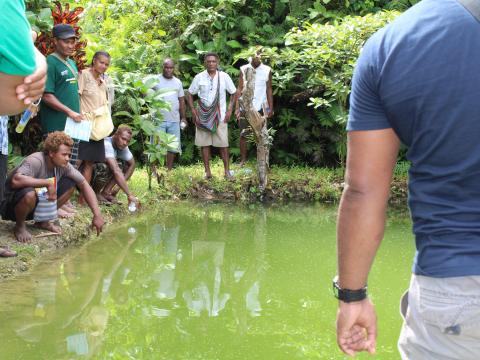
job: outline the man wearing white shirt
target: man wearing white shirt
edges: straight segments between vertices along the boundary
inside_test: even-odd
[[[183,86],[181,81],[174,76],[175,65],[173,59],[168,58],[163,61],[163,70],[162,74],[158,75],[158,83],[154,87],[155,90],[167,89],[175,91],[175,93],[170,95],[164,96],[164,100],[169,103],[171,107],[170,110],[163,109],[159,110],[162,115],[163,120],[159,127],[159,129],[169,134],[173,134],[177,139],[178,145],[177,149],[170,149],[167,153],[167,169],[170,170],[172,169],[175,156],[176,153],[181,153],[181,123],[183,123],[183,127],[187,126],[185,111],[185,103]]]
[[[229,167],[228,134],[228,122],[231,118],[233,106],[236,100],[236,89],[232,80],[229,75],[217,69],[219,61],[217,53],[207,53],[205,57],[205,64],[206,70],[196,75],[186,95],[187,101],[192,113],[196,128],[195,145],[201,147],[202,158],[205,169],[205,178],[209,179],[212,177],[209,164],[210,154],[210,145],[219,148],[220,155],[224,164],[225,178],[231,178]],[[233,97],[230,102],[227,110],[226,95],[227,91]],[[198,107],[195,108],[192,95],[198,95]],[[207,124],[213,123],[219,124],[209,128]]]
[[[248,64],[241,66],[238,88],[238,93],[241,94],[246,86],[245,73],[248,68],[253,68],[255,76],[255,81],[253,101],[253,105],[258,112],[268,118],[272,117],[274,112],[273,109],[272,76],[271,68],[261,62],[261,51],[256,51]],[[246,137],[250,129],[248,122],[240,108],[237,97],[235,114],[241,131],[239,144],[240,148],[241,161],[240,166],[244,166],[247,159],[247,144]]]

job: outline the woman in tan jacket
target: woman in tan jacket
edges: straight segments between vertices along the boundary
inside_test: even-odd
[[[110,64],[110,56],[107,52],[101,51],[97,51],[93,57],[91,67],[83,70],[79,76],[78,82],[80,99],[80,109],[85,118],[94,121],[90,141],[81,141],[79,147],[79,158],[82,162],[81,169],[82,173],[89,183],[92,177],[94,162],[105,162],[105,157],[104,138],[108,136],[113,129],[113,124],[111,120],[110,110],[113,99],[113,88],[110,80],[105,73]],[[106,122],[99,127],[103,130],[99,132],[94,130],[99,126],[98,121]]]

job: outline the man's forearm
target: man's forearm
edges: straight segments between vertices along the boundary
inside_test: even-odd
[[[274,110],[273,96],[271,88],[268,90],[267,91],[267,101],[271,112],[272,111]]]
[[[272,74],[271,71],[269,75],[269,79],[267,82],[267,92],[266,90],[267,96],[267,101],[270,108],[270,112],[273,112],[274,106],[273,100],[272,81]]]
[[[237,92],[234,92],[236,93],[230,95],[230,99],[227,111],[232,111],[234,105],[236,104],[237,100]]]
[[[78,185],[79,189],[92,212],[94,216],[101,216],[101,212],[99,207],[98,204],[96,196],[93,190],[90,186],[87,181],[83,181],[80,185]]]
[[[369,272],[379,245],[383,237],[385,220],[386,200],[382,198],[381,194],[369,193],[361,193],[347,185],[341,199],[337,227],[338,267],[339,283],[342,288],[353,289],[360,289],[366,285]]]
[[[131,194],[124,176],[123,172],[118,168],[118,169],[113,171],[113,176],[117,185],[124,191],[127,196],[130,196]]]
[[[185,94],[186,99],[190,109],[192,112],[193,114],[194,110],[194,107],[193,96],[187,91]]]
[[[11,186],[14,189],[18,189],[27,187],[31,187],[36,188],[45,187],[51,184],[51,180],[47,179],[39,179],[24,175],[20,174],[15,174],[12,179]]]
[[[126,170],[124,174],[125,181],[128,181],[132,175],[135,169],[135,162],[128,164],[128,168]]]
[[[19,76],[11,75],[0,72],[0,84],[3,84],[0,88],[0,98],[2,99],[0,103],[0,114],[5,115],[13,115],[17,114],[21,112],[28,106],[24,104],[23,101],[18,100],[16,92],[16,87],[23,83],[24,76]]]
[[[51,93],[45,93],[42,99],[42,101],[48,105],[48,106],[57,111],[65,113],[67,115],[69,115],[72,111],[70,108],[61,103],[55,95]]]
[[[379,245],[383,237],[387,204],[392,176],[399,148],[400,142],[393,129],[384,129],[368,131],[352,131],[348,133],[347,138],[348,149],[346,166],[345,187],[340,204],[337,228],[338,272],[340,286],[349,289],[358,289],[365,286],[370,268]]]
[[[179,106],[180,118],[182,119],[186,119],[185,99],[184,97],[180,97],[182,98],[179,98]]]

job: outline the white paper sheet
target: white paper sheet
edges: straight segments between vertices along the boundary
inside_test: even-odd
[[[92,122],[87,120],[83,120],[80,122],[75,121],[69,117],[67,117],[64,132],[72,138],[85,141],[89,141],[92,128]]]

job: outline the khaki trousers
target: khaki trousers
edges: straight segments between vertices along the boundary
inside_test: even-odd
[[[398,344],[399,349],[402,359],[415,360],[475,360],[480,359],[480,276],[473,276],[442,278],[435,278],[416,275],[412,275],[411,283],[408,291],[401,300],[401,311],[404,321]]]

